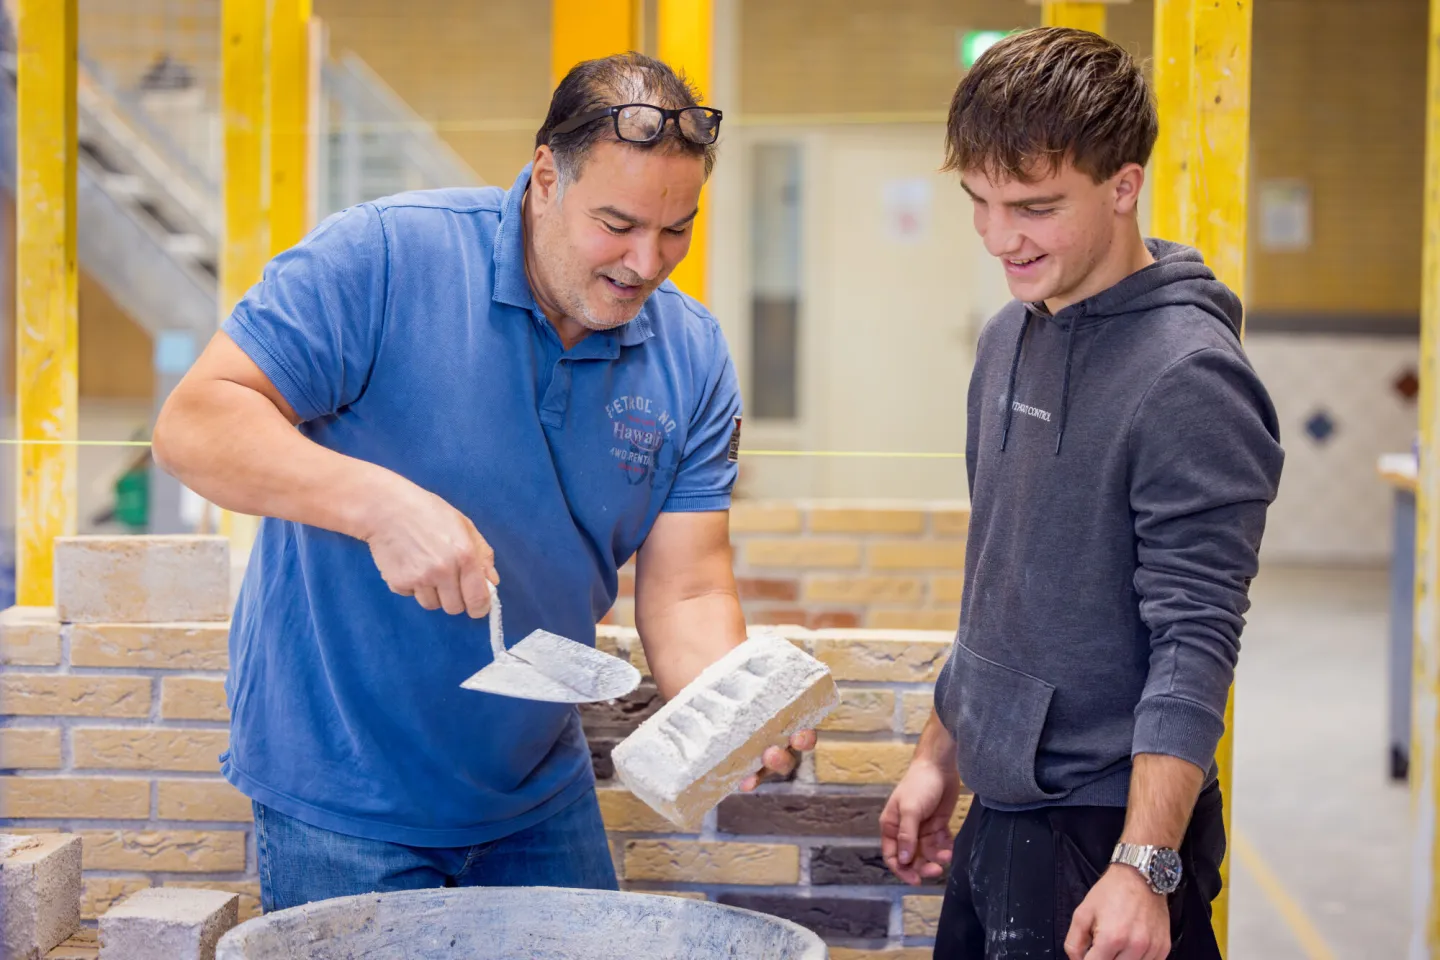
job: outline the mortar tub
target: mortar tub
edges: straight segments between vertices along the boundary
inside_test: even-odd
[[[219,941],[215,960],[433,960],[708,960],[726,958],[757,960],[826,960],[829,952],[821,938],[797,924],[764,914],[705,901],[633,893],[540,887],[473,887],[368,894],[321,901],[264,915],[235,927]]]

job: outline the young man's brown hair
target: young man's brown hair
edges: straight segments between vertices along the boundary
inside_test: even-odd
[[[1139,63],[1122,47],[1096,34],[1068,28],[1035,28],[1006,37],[983,54],[956,90],[948,116],[946,171],[980,170],[992,178],[1031,182],[1057,172],[1066,161],[1098,182],[1106,181],[1128,163],[1146,165],[1159,133],[1156,107]]]

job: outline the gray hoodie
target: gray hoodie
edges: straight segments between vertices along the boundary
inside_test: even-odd
[[[1153,239],[1147,243],[1157,262],[1093,297],[1050,316],[1043,307],[1012,302],[984,328],[968,393],[967,467],[972,506],[959,632],[936,690],[936,711],[957,741],[960,776],[984,804],[1005,811],[1057,805],[1125,806],[1133,754],[1156,753],[1179,757],[1211,772],[1268,506],[1275,498],[1283,460],[1274,408],[1238,343],[1241,304],[1191,248]]]

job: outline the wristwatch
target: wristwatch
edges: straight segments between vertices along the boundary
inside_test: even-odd
[[[1121,842],[1117,844],[1112,855],[1111,863],[1121,863],[1136,868],[1146,880],[1151,890],[1156,894],[1169,895],[1178,888],[1182,875],[1182,864],[1179,854],[1173,849],[1148,845],[1129,844]]]

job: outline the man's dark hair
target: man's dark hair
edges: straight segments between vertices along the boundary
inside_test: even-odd
[[[555,88],[546,118],[536,135],[536,147],[548,144],[554,155],[562,184],[573,182],[579,175],[590,150],[601,140],[617,140],[612,120],[598,120],[564,134],[551,134],[553,129],[574,116],[604,107],[632,103],[644,103],[668,109],[679,109],[700,105],[698,92],[685,76],[661,61],[635,52],[580,62],[572,68]],[[713,168],[716,151],[715,144],[701,145],[683,138],[674,122],[667,122],[662,137],[650,143],[624,143],[634,149],[660,149],[676,151],[703,158],[707,178]]]
[[[1038,28],[1007,36],[984,53],[959,85],[951,102],[947,125],[945,170],[981,170],[993,180],[1013,179],[1028,183],[1058,172],[1066,161],[1097,182],[1104,182],[1128,163],[1147,164],[1158,135],[1158,110],[1139,63],[1120,46],[1093,33],[1069,28]]]

